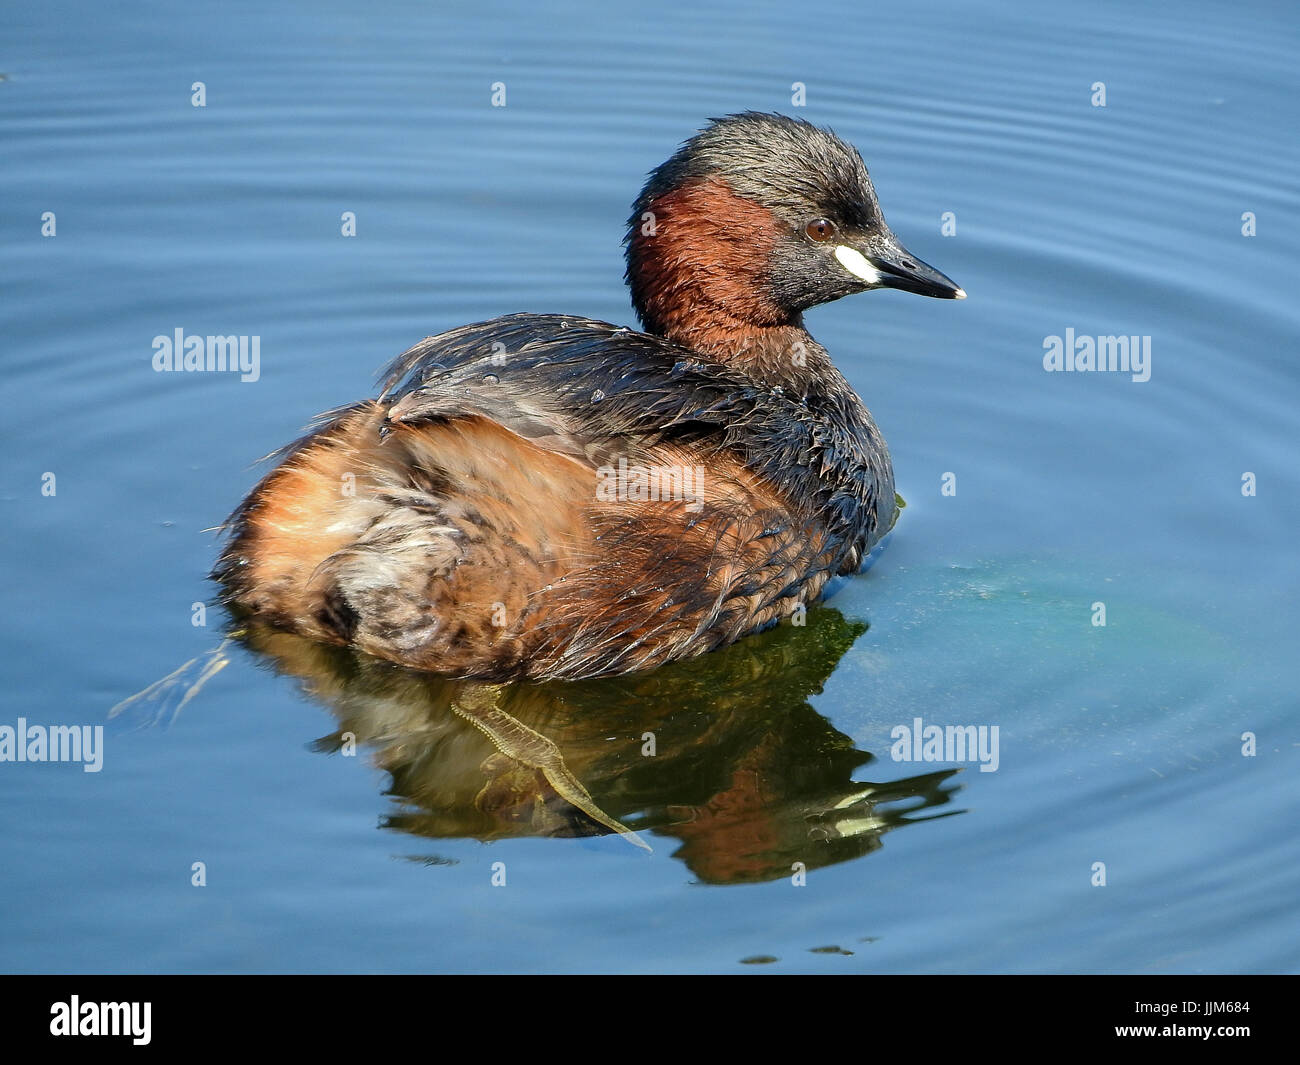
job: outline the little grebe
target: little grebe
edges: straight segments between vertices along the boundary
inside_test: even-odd
[[[751,112],[715,120],[651,174],[628,223],[626,279],[644,332],[560,315],[512,314],[425,339],[391,364],[380,397],[331,412],[260,482],[226,524],[231,536],[214,570],[232,609],[312,638],[340,643],[416,668],[490,680],[576,678],[633,671],[708,652],[791,614],[818,597],[831,576],[856,572],[896,517],[890,453],[868,411],[802,322],[803,310],[850,294],[884,286],[956,300],[966,295],[951,280],[905,251],[884,222],[865,165],[853,147],[805,121]]]

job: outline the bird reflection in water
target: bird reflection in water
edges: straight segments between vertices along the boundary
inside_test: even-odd
[[[808,704],[865,627],[821,606],[808,612],[804,627],[786,624],[711,654],[639,674],[588,681],[489,685],[415,672],[351,651],[252,624],[237,638],[332,712],[339,727],[313,745],[322,752],[339,752],[356,743],[390,776],[393,807],[382,826],[427,838],[571,837],[619,832],[641,847],[645,835],[674,838],[682,844],[674,853],[703,883],[757,883],[790,875],[795,862],[809,870],[863,856],[881,847],[883,834],[900,826],[960,811],[944,810],[956,789],[950,769],[878,784],[853,779],[854,771],[874,760]]]

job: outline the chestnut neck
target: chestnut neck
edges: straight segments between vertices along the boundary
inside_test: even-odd
[[[696,351],[702,358],[732,367],[769,386],[796,387],[831,368],[828,355],[804,328],[801,313],[783,308],[773,299],[768,271],[781,225],[767,209],[736,195],[721,179],[705,177],[639,202],[628,244],[627,278],[635,307],[645,330]]]

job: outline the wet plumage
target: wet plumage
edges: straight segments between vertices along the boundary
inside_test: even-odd
[[[830,577],[855,571],[895,517],[892,470],[885,442],[857,395],[801,324],[802,308],[822,301],[815,283],[788,278],[802,238],[789,239],[790,219],[835,214],[834,230],[865,249],[887,240],[866,172],[854,151],[821,130],[777,116],[745,115],[713,124],[741,123],[741,141],[776,129],[793,146],[809,139],[839,161],[819,176],[857,209],[811,199],[801,208],[788,180],[776,181],[771,204],[744,199],[707,157],[691,165],[691,142],[655,173],[635,208],[629,235],[629,279],[638,313],[661,336],[568,316],[517,314],[455,329],[417,344],[391,364],[380,397],[333,412],[290,448],[229,520],[230,539],[215,569],[231,607],[281,627],[435,672],[492,679],[585,677],[641,669],[717,648],[789,615],[818,596]],[[610,498],[599,486],[620,463],[641,470],[703,470],[697,498]],[[810,274],[828,274],[826,299],[878,286],[828,264],[823,249],[809,247]],[[750,218],[733,233],[717,213],[726,208]],[[756,195],[748,164],[734,186]],[[646,211],[659,215],[648,236],[636,227]],[[792,156],[784,165],[797,172],[807,161]]]

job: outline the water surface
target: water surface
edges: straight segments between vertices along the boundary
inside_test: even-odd
[[[757,12],[746,3],[606,9],[500,2],[453,14],[422,4],[30,5],[9,7],[0,46],[0,321],[6,341],[4,706],[0,722],[107,725],[103,767],[0,763],[0,967],[21,971],[1247,972],[1297,969],[1296,689],[1298,471],[1296,465],[1297,14],[1286,4],[870,6],[813,2]],[[968,289],[964,304],[876,292],[813,311],[807,322],[866,400],[889,442],[907,509],[877,564],[807,619],[698,662],[636,678],[517,693],[509,709],[555,743],[603,811],[638,830],[653,855],[597,830],[448,709],[444,683],[269,634],[251,634],[173,722],[108,708],[221,640],[220,610],[192,625],[216,546],[210,532],[255,481],[252,461],[292,437],[315,412],[368,394],[382,364],[422,336],[503,312],[560,311],[631,324],[618,242],[642,177],[709,115],[776,109],[831,126],[863,150],[891,225],[909,248]],[[175,331],[260,336],[260,379],[152,371],[152,338]],[[1044,372],[1043,343],[1064,333],[1150,336],[1151,376]],[[999,767],[892,759],[892,730],[914,722],[999,727]]]

